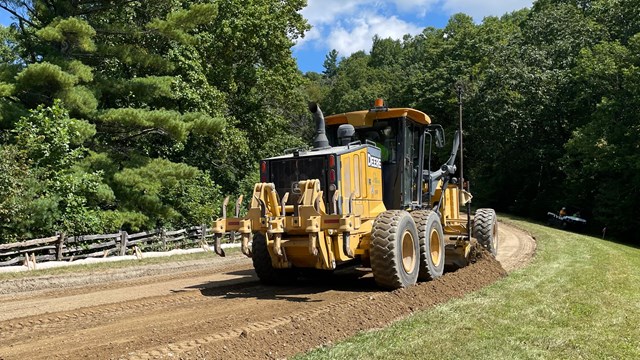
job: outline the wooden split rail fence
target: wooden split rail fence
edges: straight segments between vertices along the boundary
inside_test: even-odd
[[[205,225],[172,231],[168,231],[163,229],[129,234],[125,231],[111,234],[93,235],[67,236],[63,233],[55,236],[39,239],[35,239],[16,243],[0,244],[0,266],[20,265],[28,258],[37,262],[52,261],[66,261],[94,257],[103,257],[133,253],[136,248],[142,251],[165,251],[173,249],[183,249],[200,247],[206,245],[207,241],[213,237],[213,232]],[[232,242],[236,239],[226,239],[226,242]]]

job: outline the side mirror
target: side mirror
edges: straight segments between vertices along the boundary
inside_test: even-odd
[[[432,124],[427,127],[427,131],[435,136],[435,146],[438,148],[443,148],[445,145],[445,136],[444,131],[441,125],[437,124]]]

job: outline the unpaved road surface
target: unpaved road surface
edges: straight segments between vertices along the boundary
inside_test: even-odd
[[[536,247],[536,243],[532,237],[527,233],[520,229],[507,225],[503,223],[499,223],[499,242],[498,253],[496,258],[507,272],[511,272],[528,264],[535,254]]]
[[[488,256],[480,258],[476,263],[431,282],[392,292],[379,291],[368,271],[357,269],[339,271],[328,277],[305,279],[295,286],[271,287],[259,284],[249,259],[238,256],[141,268],[131,268],[80,274],[7,281],[0,284],[0,359],[154,359],[219,359],[282,358],[353,335],[359,331],[382,327],[417,310],[424,309],[481,288],[506,275],[505,269],[512,270],[524,265],[534,255],[535,243],[527,233],[500,223],[499,262]]]

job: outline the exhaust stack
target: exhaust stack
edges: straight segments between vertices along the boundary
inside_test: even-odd
[[[323,114],[320,108],[317,103],[309,103],[309,111],[311,112],[316,123],[316,136],[313,143],[313,150],[318,150],[325,149],[330,147],[328,139],[326,135],[325,126],[325,122]]]

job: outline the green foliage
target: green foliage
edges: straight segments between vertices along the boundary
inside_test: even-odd
[[[464,86],[465,174],[473,183],[474,203],[529,216],[542,217],[549,211],[570,205],[581,209],[596,231],[607,225],[609,230],[629,235],[640,225],[633,209],[640,204],[637,157],[640,101],[640,57],[640,29],[633,19],[639,12],[633,1],[586,0],[582,1],[538,0],[531,10],[520,10],[499,18],[489,17],[476,25],[468,15],[454,14],[443,29],[426,28],[420,35],[406,37],[401,41],[374,37],[371,52],[357,52],[344,59],[333,69],[335,53],[327,54],[325,69],[331,69],[332,79],[306,74],[310,85],[305,85],[309,97],[322,99],[324,109],[331,113],[367,109],[375,97],[383,97],[390,106],[410,106],[422,110],[452,133],[457,126],[458,111],[456,84]]]
[[[64,0],[4,3],[17,14],[14,26],[0,29],[0,128],[14,130],[15,138],[0,140],[0,147],[15,142],[21,146],[18,166],[13,169],[8,162],[6,170],[17,174],[24,170],[24,179],[11,185],[16,195],[6,196],[5,205],[24,199],[25,207],[17,210],[31,214],[20,226],[4,231],[1,241],[61,231],[90,232],[149,229],[158,226],[178,227],[208,222],[217,211],[220,192],[235,193],[251,189],[257,173],[255,166],[260,157],[277,154],[287,147],[302,143],[298,132],[310,122],[305,110],[304,81],[291,55],[291,45],[309,28],[299,12],[305,4],[304,0],[272,1],[148,1],[98,1],[87,3]]]
[[[27,157],[33,166],[40,171],[55,173],[61,169],[67,169],[82,156],[83,148],[72,148],[70,144],[74,135],[71,128],[73,123],[58,100],[50,107],[39,106],[36,110],[30,111],[30,116],[21,118],[16,125],[16,144],[26,152]]]
[[[19,120],[14,131],[16,146],[22,150],[24,158],[22,161],[27,167],[21,178],[25,180],[18,185],[14,184],[10,187],[16,190],[21,202],[18,212],[14,217],[16,236],[28,236],[51,235],[51,228],[70,233],[82,233],[94,229],[95,218],[90,215],[92,209],[87,206],[87,197],[98,189],[100,182],[100,173],[79,171],[75,166],[86,152],[85,148],[73,145],[72,139],[82,137],[78,132],[78,122],[69,118],[68,114],[59,101],[55,101],[51,107],[40,106],[36,109],[31,111],[30,115]]]
[[[56,94],[75,85],[78,79],[74,76],[62,70],[60,66],[45,62],[33,64],[27,67],[16,76],[16,93],[22,100],[28,104],[39,104],[44,103],[51,104]]]
[[[327,53],[323,74],[299,74],[290,47],[310,28],[299,12],[306,4],[305,0],[269,1],[177,1],[173,0],[76,3],[66,0],[36,1],[30,13],[26,1],[6,3],[19,14],[29,13],[29,18],[18,18],[14,27],[0,27],[0,128],[14,135],[1,138],[2,169],[13,176],[0,179],[7,190],[0,200],[0,215],[13,220],[2,228],[2,239],[16,240],[38,234],[49,235],[59,230],[97,232],[165,226],[174,227],[207,221],[216,212],[221,194],[247,193],[257,178],[256,161],[307,142],[314,130],[305,105],[308,100],[319,101],[326,114],[369,108],[374,98],[383,97],[391,107],[411,106],[424,111],[451,132],[457,123],[456,83],[465,86],[465,174],[472,180],[476,203],[527,215],[540,216],[565,204],[581,208],[592,224],[629,234],[639,225],[633,210],[638,206],[638,141],[640,102],[640,27],[636,21],[639,7],[632,1],[588,0],[581,1],[539,0],[531,8],[476,23],[467,15],[455,14],[443,29],[427,28],[420,34],[397,40],[375,37],[370,52],[358,52],[339,60],[337,51]]]
[[[74,119],[70,119],[68,126],[69,126],[69,130],[73,135],[70,140],[71,145],[82,145],[87,141],[95,136],[96,132],[96,126],[92,124],[85,120]]]
[[[172,138],[180,141],[185,139],[187,135],[187,125],[182,121],[182,116],[178,111],[162,110],[149,110],[133,108],[119,108],[108,110],[102,113],[99,118],[102,124],[107,127],[116,128],[122,132],[126,132],[132,136],[140,136],[146,133],[154,132],[169,136]]]
[[[220,202],[219,191],[209,176],[194,167],[179,163],[175,163],[162,159],[156,159],[141,167],[125,169],[114,175],[114,181],[118,192],[126,208],[130,209],[147,216],[147,227],[178,227],[210,222],[213,214]]]
[[[74,60],[66,64],[67,68],[67,72],[77,77],[80,83],[88,83],[93,81],[93,69],[89,66],[88,66],[77,60]]]
[[[325,77],[331,79],[337,75],[338,61],[338,50],[332,49],[326,56],[323,65],[323,69],[324,67],[323,73]]]
[[[24,191],[29,173],[29,169],[26,164],[24,157],[24,152],[21,152],[18,147],[11,145],[0,145],[0,236],[6,243],[16,239],[19,224],[25,214],[24,212],[26,203],[24,196]]]
[[[166,37],[184,44],[196,44],[197,38],[188,33],[199,26],[207,23],[213,18],[217,17],[217,8],[216,4],[193,4],[187,9],[183,9],[172,12],[167,15],[165,20],[155,19],[148,24],[147,28],[158,31]]]
[[[392,94],[395,93],[395,85],[399,84],[399,77],[394,76],[393,72],[378,68],[373,68],[369,67],[371,57],[363,52],[358,52],[342,60],[338,69],[338,73],[333,79],[333,85],[330,90],[325,99],[327,106],[323,108],[328,113],[337,113],[351,111],[357,109],[367,109],[371,107],[373,101],[377,98],[385,98],[387,102],[392,104],[394,100]]]
[[[62,52],[66,53],[74,49],[86,52],[92,52],[96,50],[96,46],[93,40],[96,32],[92,26],[82,19],[71,17],[72,18],[57,19],[46,26],[36,31],[36,35],[44,41],[57,43],[61,48]]]
[[[640,36],[635,36],[628,49],[617,42],[602,43],[581,52],[575,72],[581,91],[579,105],[590,110],[589,121],[574,131],[565,146],[567,153],[563,159],[569,182],[575,187],[584,190],[573,194],[579,201],[597,204],[593,209],[594,218],[611,230],[625,234],[634,232],[640,224],[639,220],[632,214],[640,199],[638,192],[633,190],[640,186],[640,178],[637,174],[640,167],[640,158],[638,151],[640,144],[636,135],[640,127],[637,112],[640,107],[640,57],[637,52],[632,50],[634,43]]]
[[[0,24],[0,64],[10,64],[15,62],[18,58],[17,53],[18,49],[17,40],[17,33],[13,27],[7,27]]]

